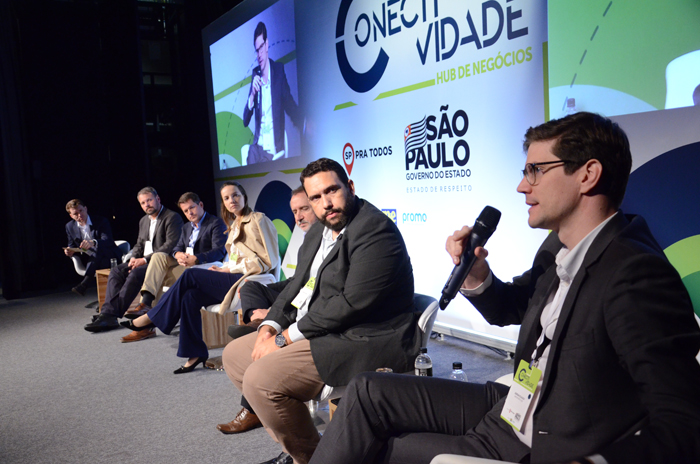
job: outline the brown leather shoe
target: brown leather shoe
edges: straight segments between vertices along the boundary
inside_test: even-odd
[[[135,319],[147,313],[151,308],[140,302],[137,307],[127,310],[123,317],[129,319]]]
[[[261,422],[257,416],[243,407],[234,420],[226,424],[218,424],[217,429],[225,434],[232,434],[245,432],[262,426]]]
[[[133,331],[128,335],[120,339],[122,343],[134,342],[144,340],[150,338],[157,336],[156,335],[155,329],[150,329],[137,331]]]

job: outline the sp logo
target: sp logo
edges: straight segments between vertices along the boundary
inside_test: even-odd
[[[353,147],[350,143],[346,143],[343,149],[343,160],[349,176],[352,170],[355,158],[355,152]]]

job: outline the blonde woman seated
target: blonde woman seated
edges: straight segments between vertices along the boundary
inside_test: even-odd
[[[277,232],[271,220],[262,213],[253,211],[248,205],[248,197],[242,186],[236,182],[225,182],[220,191],[222,200],[221,214],[225,223],[229,225],[226,247],[230,260],[220,267],[214,265],[208,269],[187,269],[156,305],[146,314],[132,321],[123,322],[120,324],[132,330],[143,330],[156,327],[168,335],[180,320],[179,346],[177,356],[187,358],[187,362],[173,373],[177,374],[191,372],[200,362],[203,366],[208,357],[208,350],[202,338],[200,307],[220,303],[225,308],[229,308],[240,280],[250,275],[272,272],[280,263]]]

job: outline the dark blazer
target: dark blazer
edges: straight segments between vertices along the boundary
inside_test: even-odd
[[[98,216],[91,216],[90,214],[89,218],[92,223],[91,228],[93,234],[93,238],[97,241],[97,249],[107,256],[111,254],[116,257],[122,256],[114,241],[109,221],[105,218]],[[67,247],[73,247],[77,248],[83,240],[82,234],[76,222],[77,221],[71,220],[65,226],[67,237]]]
[[[619,213],[601,231],[591,245],[565,299],[552,341],[539,403],[534,413],[531,462],[563,462],[578,457],[599,453],[610,463],[700,462],[700,367],[695,358],[700,348],[700,334],[688,294],[677,272],[670,264],[642,218]],[[496,280],[483,294],[469,299],[489,322],[498,325],[522,323],[515,357],[516,370],[521,359],[529,361],[539,333],[539,319],[546,300],[557,284],[554,257],[561,245],[553,232],[538,253],[533,268],[511,285]],[[514,435],[509,426],[499,418],[503,404],[501,400],[476,429],[485,430],[501,448],[503,459],[517,462],[529,451]]]
[[[170,255],[180,236],[183,223],[182,217],[173,211],[163,207],[157,222],[153,240],[153,252],[163,252]],[[143,257],[149,262],[151,255],[144,256],[145,244],[149,238],[150,217],[146,214],[139,222],[139,231],[136,245],[132,249],[132,257],[137,258]]]
[[[334,386],[346,385],[353,376],[362,371],[374,370],[379,367],[389,367],[400,373],[411,369],[420,346],[417,323],[418,316],[413,305],[414,285],[411,263],[402,236],[394,223],[370,203],[357,198],[355,212],[346,229],[321,265],[307,315],[299,321],[298,328],[310,343],[313,358],[321,378],[328,384]],[[311,265],[321,243],[324,226],[319,222],[312,226],[299,250],[297,268],[294,277],[275,301],[266,319],[276,321],[284,330],[296,320],[297,309],[290,304],[309,278]]]
[[[207,213],[201,222],[199,234],[194,246],[194,253],[197,259],[198,264],[202,264],[222,260],[226,254],[225,246],[227,235],[226,231],[227,227],[222,219],[214,215]],[[178,252],[185,252],[188,246],[190,237],[193,229],[193,224],[187,221],[182,228],[179,241],[172,250],[173,255]]]
[[[290,90],[283,64],[274,61],[270,59],[271,92],[272,106],[272,113],[274,137],[276,153],[284,149],[285,112],[289,115],[295,126],[302,127],[303,121],[303,117],[290,91]],[[254,98],[254,105],[252,109],[248,109],[248,100],[253,89],[252,83],[249,92],[249,96],[244,106],[243,123],[246,128],[249,125],[253,112],[255,112],[255,121],[254,144],[258,144],[258,140],[260,135],[261,111],[258,98]],[[258,65],[254,70],[252,75],[260,74],[260,68]]]

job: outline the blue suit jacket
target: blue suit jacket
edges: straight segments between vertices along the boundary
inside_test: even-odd
[[[199,264],[217,261],[221,261],[226,254],[225,245],[227,239],[226,226],[222,219],[214,215],[207,213],[201,222],[200,227],[200,231],[194,247],[194,252]],[[182,232],[179,240],[173,249],[172,254],[186,251],[193,228],[193,224],[188,221],[182,228]]]
[[[108,219],[98,216],[88,216],[92,223],[91,228],[93,234],[93,238],[97,240],[98,250],[106,256],[110,254],[118,257],[122,255],[114,242],[110,225]],[[65,226],[67,237],[67,247],[79,247],[83,239],[80,229],[75,221],[71,220]]]

